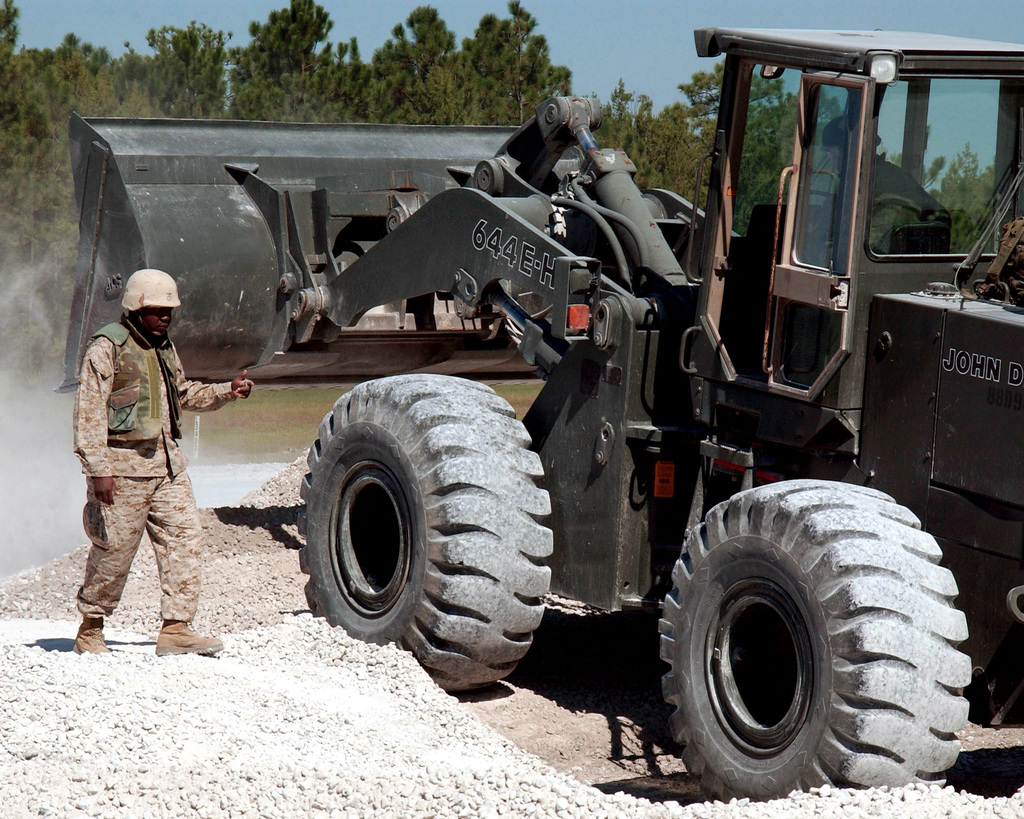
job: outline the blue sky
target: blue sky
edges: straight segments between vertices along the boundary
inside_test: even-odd
[[[695,56],[692,31],[696,27],[805,28],[911,30],[1024,43],[1024,18],[1018,3],[956,0],[858,0],[841,4],[824,0],[779,0],[759,3],[733,0],[589,0],[585,2],[523,0],[525,7],[539,20],[539,30],[548,38],[553,60],[572,69],[575,94],[595,93],[605,101],[621,77],[628,89],[648,94],[659,108],[680,99],[676,86],[712,64]],[[269,11],[288,5],[285,0],[15,0],[21,12],[19,44],[39,48],[56,46],[70,30],[87,42],[107,47],[115,56],[121,54],[126,40],[138,51],[146,54],[145,32],[163,25],[186,27],[191,19],[233,34],[232,44],[247,43],[249,21],[266,19]],[[421,3],[414,0],[384,0],[356,2],[321,0],[334,22],[330,38],[333,43],[357,37],[365,61],[389,37],[391,29]],[[438,0],[432,3],[459,39],[470,36],[484,13],[506,14],[506,0]]]

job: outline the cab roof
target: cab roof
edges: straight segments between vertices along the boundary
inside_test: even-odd
[[[1024,74],[1024,45],[912,32],[882,31],[827,31],[811,30],[702,28],[694,31],[697,51],[701,57],[714,57],[724,54],[750,57],[767,64],[794,64],[815,68],[865,72],[869,54],[890,51],[899,55],[900,70],[948,73],[955,71],[991,71],[995,73]]]

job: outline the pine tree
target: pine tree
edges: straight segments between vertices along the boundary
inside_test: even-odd
[[[266,23],[251,22],[249,30],[252,41],[244,47],[231,49],[230,81],[232,96],[230,109],[233,116],[248,119],[319,119],[319,110],[322,100],[316,92],[325,85],[321,74],[330,72],[335,60],[327,38],[333,24],[326,10],[312,0],[291,0],[290,7],[271,12]]]
[[[198,118],[222,115],[225,109],[227,85],[225,67],[227,55],[225,45],[230,36],[193,21],[184,29],[166,26],[148,31],[147,43],[155,52],[149,72],[150,95],[156,100],[160,114],[176,117]]]
[[[372,69],[370,65],[362,61],[357,40],[353,36],[348,43],[337,43],[331,62],[318,71],[313,81],[312,90],[317,102],[316,118],[323,121],[368,121],[371,117],[371,87],[373,82]]]
[[[371,115],[376,121],[421,124],[455,124],[465,122],[468,98],[467,76],[457,57],[455,36],[438,14],[437,10],[429,6],[420,6],[413,10],[404,25],[400,24],[393,29],[392,35],[374,55],[372,61],[374,83],[372,91],[374,97]]]
[[[472,84],[472,101],[478,122],[494,124],[520,124],[533,115],[534,107],[550,96],[569,93],[571,73],[567,67],[551,65],[546,37],[536,33],[537,21],[517,0],[508,3],[509,18],[501,19],[491,13],[482,17],[473,38],[464,38],[461,55],[473,73]]]
[[[0,200],[8,204],[0,230],[0,257],[3,261],[2,289],[0,322],[10,329],[5,361],[30,373],[56,366],[63,340],[59,330],[66,322],[77,231],[77,221],[70,177],[66,124],[71,108],[83,100],[114,100],[105,73],[110,57],[104,50],[81,44],[72,34],[56,49],[16,51],[18,10],[12,0],[0,3]]]

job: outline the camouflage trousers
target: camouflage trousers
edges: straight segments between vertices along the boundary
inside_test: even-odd
[[[131,566],[144,532],[148,532],[155,553],[161,589],[161,617],[166,620],[192,621],[196,613],[200,588],[200,566],[199,555],[201,532],[192,486],[188,474],[180,473],[172,479],[169,475],[157,478],[114,477],[116,492],[112,506],[101,504],[95,496],[91,479],[87,480],[87,501],[83,514],[84,529],[92,544],[87,560],[84,583],[78,591],[77,604],[82,615],[89,617],[110,616],[120,600]]]

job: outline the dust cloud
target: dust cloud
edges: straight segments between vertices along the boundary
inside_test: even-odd
[[[43,564],[87,542],[82,527],[82,510],[85,500],[85,481],[72,450],[72,418],[74,395],[53,392],[61,380],[61,358],[69,311],[69,297],[59,295],[70,290],[60,279],[72,273],[41,265],[38,269],[0,269],[0,406],[0,568],[0,578]]]
[[[43,563],[72,550],[86,541],[82,526],[82,509],[85,499],[85,482],[78,462],[72,453],[71,419],[74,395],[58,395],[39,384],[31,384],[26,376],[0,372],[0,505],[5,510],[0,527],[0,578]]]

